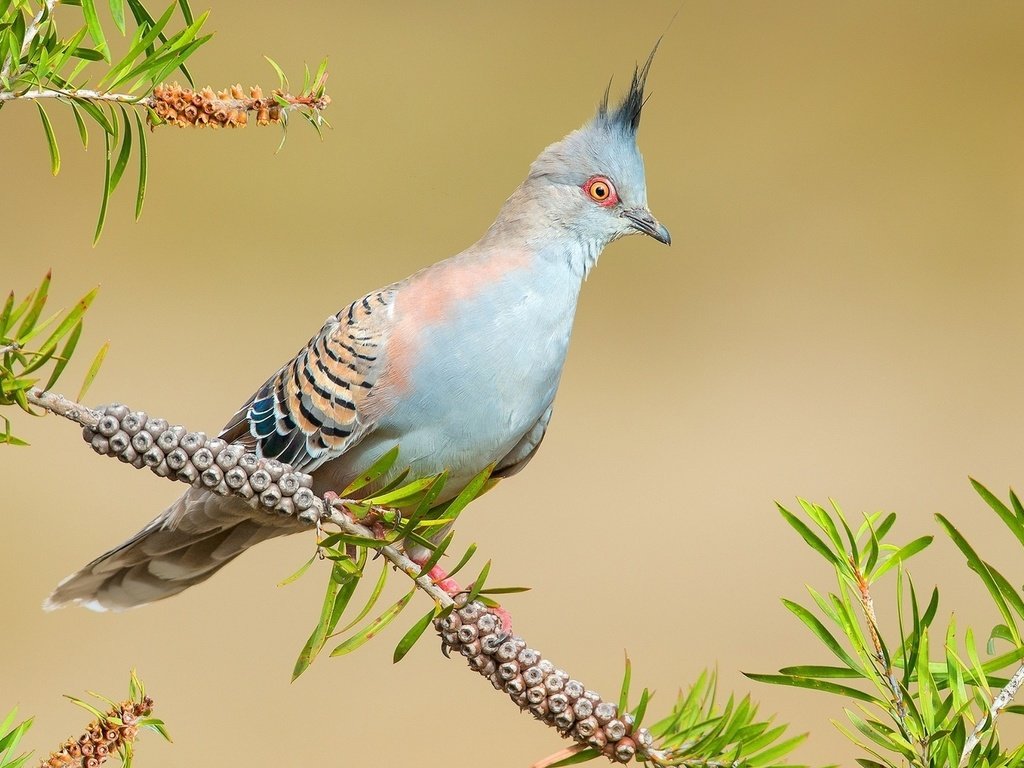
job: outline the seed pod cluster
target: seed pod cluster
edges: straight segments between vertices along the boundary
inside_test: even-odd
[[[126,701],[111,709],[105,719],[92,721],[81,736],[69,739],[55,752],[41,762],[40,768],[95,768],[106,761],[111,755],[116,756],[121,748],[133,742],[138,734],[138,721],[151,714],[153,707],[153,700],[147,696],[140,702]]]
[[[238,445],[198,432],[189,432],[181,425],[169,425],[164,419],[150,419],[145,412],[129,410],[126,406],[116,403],[96,408],[101,416],[94,428],[83,428],[83,437],[97,453],[115,457],[138,468],[148,467],[159,476],[187,482],[196,487],[203,487],[219,495],[238,495],[263,508],[284,515],[300,514],[313,508],[316,500],[310,475],[294,471],[291,467],[273,459],[264,459]]]
[[[248,111],[256,111],[257,125],[266,125],[280,121],[280,106],[274,97],[266,98],[259,86],[252,87],[247,97],[239,83],[216,93],[209,86],[195,90],[174,83],[157,85],[148,103],[158,117],[167,123],[179,126],[214,127],[244,127],[248,122]]]
[[[503,633],[500,617],[478,601],[467,602],[464,593],[456,598],[456,610],[434,623],[442,639],[442,649],[446,654],[453,650],[465,656],[470,667],[486,677],[496,689],[506,692],[518,706],[577,742],[598,749],[613,762],[628,763],[638,754],[645,755],[653,746],[653,737],[647,728],[634,729],[633,717],[627,713],[619,713],[615,704],[604,699],[530,648],[520,636]]]

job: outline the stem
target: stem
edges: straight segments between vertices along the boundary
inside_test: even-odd
[[[906,709],[903,699],[902,691],[891,663],[887,663],[883,650],[878,629],[878,622],[868,581],[861,572],[856,564],[851,563],[858,583],[862,607],[867,621],[869,632],[875,652],[875,660],[892,695],[895,708],[895,715],[903,735],[909,739],[905,721],[906,715]]]
[[[150,97],[105,92],[83,89],[59,90],[61,89],[37,88],[18,93],[11,91],[0,91],[0,102],[15,100],[34,100],[50,98],[70,98],[91,101],[132,103],[147,104],[152,105]]]
[[[31,43],[38,33],[44,14],[48,17],[52,14],[54,8],[61,0],[44,0],[43,6],[27,27],[25,33],[19,55],[19,59],[23,59],[29,48]],[[8,55],[0,72],[0,82],[6,82],[10,76],[13,63],[12,57]]]
[[[959,763],[960,768],[966,765],[971,752],[980,742],[982,733],[987,723],[991,722],[993,726],[1000,712],[1009,705],[1024,682],[1024,665],[1022,665],[1013,676],[993,701],[989,713],[981,718],[966,741],[961,756]]]

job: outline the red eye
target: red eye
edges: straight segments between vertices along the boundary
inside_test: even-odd
[[[605,177],[601,176],[595,176],[588,180],[582,187],[585,192],[592,200],[605,207],[613,205],[618,202],[618,197],[614,187],[610,181]]]

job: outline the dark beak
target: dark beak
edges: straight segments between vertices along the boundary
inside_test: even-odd
[[[629,220],[632,226],[641,233],[645,234],[666,245],[671,245],[671,236],[669,232],[647,209],[642,208],[626,209],[621,215]]]

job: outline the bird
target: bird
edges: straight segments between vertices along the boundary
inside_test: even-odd
[[[541,152],[481,238],[462,252],[354,301],[329,319],[299,352],[267,379],[227,423],[219,437],[264,457],[275,458],[313,477],[313,490],[320,495],[343,488],[397,445],[398,457],[383,483],[407,469],[413,479],[448,472],[451,495],[491,464],[494,478],[514,476],[535,456],[547,430],[566,357],[581,287],[607,245],[624,236],[642,234],[669,246],[671,235],[648,208],[645,165],[636,140],[656,45],[644,64],[635,68],[628,88],[617,104],[609,105],[610,82],[593,118]],[[98,611],[118,611],[164,599],[204,581],[253,544],[309,528],[293,518],[256,512],[246,500],[193,486],[137,534],[62,581],[43,605],[49,610],[73,603]]]

